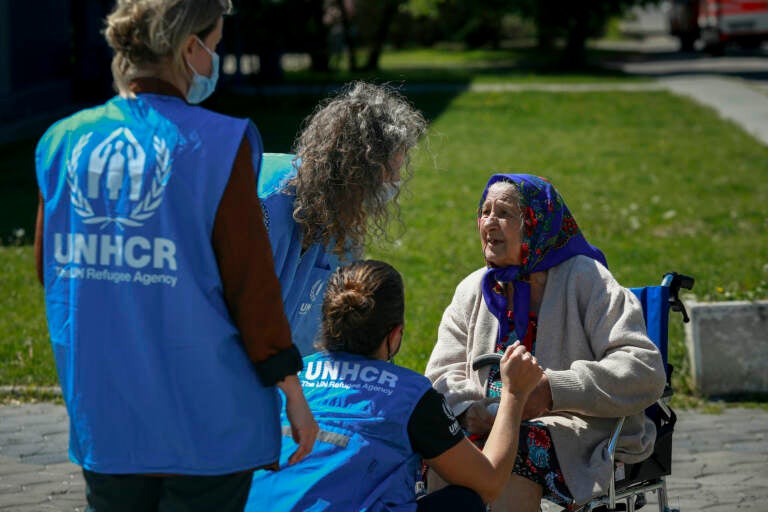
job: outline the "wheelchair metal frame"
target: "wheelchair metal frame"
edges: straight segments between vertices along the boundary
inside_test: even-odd
[[[576,508],[574,512],[604,512],[622,510],[633,512],[646,504],[645,493],[656,492],[659,512],[680,512],[669,507],[665,475],[658,476],[641,480],[622,487],[620,482],[625,478],[617,478],[617,465],[615,459],[615,453],[625,418],[619,418],[609,441],[608,452],[611,460],[612,472],[607,495],[596,497],[585,504]],[[690,321],[683,303],[678,296],[681,288],[691,290],[694,284],[694,278],[672,272],[664,275],[661,286],[669,288],[668,306],[670,310],[681,313],[684,324]],[[664,394],[656,403],[662,416],[673,421],[675,417],[674,413],[667,404],[673,393],[668,381]]]
[[[617,486],[617,474],[624,470],[623,464],[617,465],[615,458],[616,450],[625,418],[618,419],[607,448],[611,462],[612,472],[607,495],[595,497],[585,504],[576,507],[573,512],[601,512],[626,511],[633,512],[646,504],[645,493],[656,492],[658,500],[659,512],[680,512],[668,506],[667,491],[665,477],[668,473],[631,481],[626,487]],[[662,304],[664,319],[664,332],[657,333],[659,337],[663,337],[664,343],[660,343],[661,340],[653,340],[661,351],[667,351],[667,320],[670,311],[680,312],[684,323],[689,322],[689,318],[679,295],[680,288],[692,290],[695,280],[691,277],[671,272],[664,275],[660,286],[668,289],[667,304]],[[673,428],[676,417],[673,411],[667,404],[673,394],[670,381],[671,375],[668,370],[666,387],[662,396],[655,403],[663,420]],[[472,366],[473,370],[477,370],[482,366],[499,363],[501,356],[497,354],[486,354],[474,359]],[[668,354],[662,353],[665,363]],[[619,483],[626,478],[620,476]],[[642,465],[644,460],[634,465]],[[617,467],[622,470],[617,472]]]

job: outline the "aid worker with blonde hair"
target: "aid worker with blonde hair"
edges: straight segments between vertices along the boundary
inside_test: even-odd
[[[105,36],[114,53],[112,71],[118,95],[103,105],[84,110],[54,124],[39,141],[35,156],[40,198],[36,236],[37,268],[44,287],[49,329],[63,395],[70,418],[70,459],[83,467],[89,511],[243,510],[254,469],[276,467],[280,454],[279,389],[283,390],[292,436],[297,445],[287,463],[297,462],[311,450],[318,430],[296,376],[303,363],[290,335],[256,189],[254,169],[260,168],[262,149],[259,133],[251,121],[221,115],[196,106],[214,91],[220,67],[216,47],[222,37],[223,18],[231,9],[230,0],[118,0],[106,23]]]

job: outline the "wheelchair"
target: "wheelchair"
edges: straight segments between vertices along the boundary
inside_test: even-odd
[[[665,477],[671,475],[672,438],[677,416],[668,404],[672,396],[671,379],[673,368],[668,362],[668,331],[670,310],[681,313],[683,322],[689,322],[689,318],[679,295],[680,289],[692,290],[694,283],[694,278],[673,272],[664,275],[660,285],[629,289],[641,300],[648,336],[659,349],[665,365],[667,376],[667,383],[661,398],[646,410],[646,415],[652,419],[656,425],[657,435],[652,455],[640,463],[625,464],[615,459],[615,452],[625,418],[619,418],[607,446],[613,469],[607,495],[594,497],[586,503],[575,508],[573,512],[592,512],[635,511],[647,504],[646,493],[656,492],[659,512],[679,512],[669,507]],[[477,358],[473,363],[474,371],[488,364],[498,364],[501,356],[493,353]]]

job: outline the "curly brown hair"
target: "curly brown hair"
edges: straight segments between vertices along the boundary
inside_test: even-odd
[[[390,200],[383,192],[383,184],[393,180],[397,174],[396,162],[399,157],[403,157],[402,177],[409,178],[408,153],[426,130],[426,120],[400,93],[391,87],[354,81],[337,95],[320,104],[314,113],[307,118],[294,148],[298,164],[298,173],[291,183],[296,189],[293,216],[303,229],[303,249],[317,243],[324,245],[342,258],[348,250],[355,254],[361,253],[367,232],[370,228],[374,235],[386,238],[386,229],[389,219],[388,205]],[[400,215],[396,197],[394,203],[395,211]]]
[[[402,278],[395,268],[385,262],[374,260],[359,260],[336,270],[329,279],[323,300],[321,333],[317,344],[319,348],[331,351],[343,351],[370,357],[377,351],[385,337],[394,327],[404,322],[404,290]]]

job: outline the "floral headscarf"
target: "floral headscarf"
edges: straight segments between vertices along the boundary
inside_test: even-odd
[[[521,236],[521,265],[512,265],[505,267],[489,267],[482,281],[482,292],[486,305],[499,322],[499,342],[510,332],[507,317],[507,296],[493,292],[496,282],[514,282],[513,302],[514,324],[517,337],[522,340],[527,332],[530,306],[530,285],[525,279],[535,272],[547,270],[577,255],[585,255],[608,267],[602,252],[587,242],[561,196],[546,179],[526,174],[495,174],[489,180],[481,197],[478,218],[490,186],[499,181],[510,182],[517,187],[521,200],[520,206],[524,221]]]

